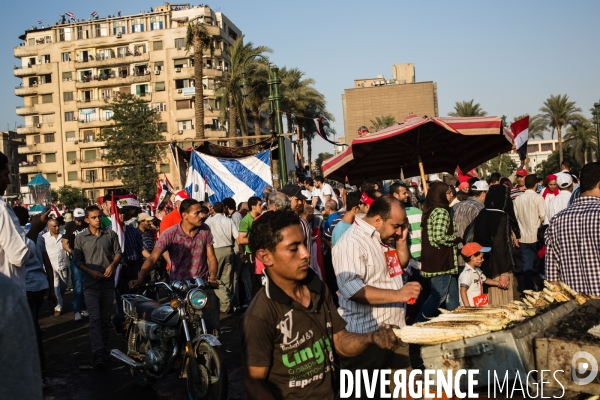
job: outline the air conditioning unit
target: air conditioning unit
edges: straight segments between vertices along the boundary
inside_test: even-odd
[[[175,72],[179,73],[180,71],[181,73],[181,68],[175,68]]]
[[[76,164],[76,160],[71,160],[70,163],[72,164]]]
[[[150,74],[150,70],[145,70],[144,73],[144,75],[149,75]]]
[[[41,124],[37,123],[39,124],[36,124],[36,128],[41,128]]]
[[[57,177],[62,177],[62,174],[61,173],[57,173]]]
[[[217,66],[217,70],[221,70],[222,69],[221,66]]]
[[[76,140],[72,143],[77,144],[80,142],[77,140]]]
[[[160,70],[156,69],[155,71],[154,69],[154,74],[157,75],[161,74],[160,73]]]
[[[117,33],[116,37],[119,38],[123,37],[121,36],[123,35],[119,32],[120,33]]]
[[[180,94],[182,93],[182,89],[177,89],[177,93]]]
[[[183,130],[179,130],[178,133],[180,135],[184,134],[183,133]]]

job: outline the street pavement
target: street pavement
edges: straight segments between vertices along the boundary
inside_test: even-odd
[[[65,309],[61,316],[53,317],[49,305],[45,302],[40,315],[40,324],[43,334],[47,370],[44,393],[46,400],[58,400],[67,399],[80,400],[108,399],[112,400],[127,399],[131,400],[140,399],[148,400],[159,399],[187,399],[186,380],[178,378],[175,374],[159,381],[150,389],[141,388],[134,383],[128,369],[114,360],[109,361],[103,370],[87,369],[92,361],[89,337],[88,318],[84,317],[82,322],[75,322],[72,307],[71,294],[67,293],[64,299]],[[247,399],[243,384],[243,373],[240,356],[241,350],[238,324],[241,314],[227,315],[221,314],[221,349],[224,356],[229,379],[228,399]],[[119,349],[126,352],[125,336],[118,336],[112,328],[110,332],[110,347]]]

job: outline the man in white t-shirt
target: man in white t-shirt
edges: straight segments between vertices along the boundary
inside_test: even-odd
[[[331,199],[336,200],[337,202],[337,197],[330,184],[324,182],[324,178],[322,176],[318,176],[314,178],[314,185],[318,192],[313,192],[313,196],[318,196],[320,200],[320,204],[324,205]]]
[[[499,282],[488,278],[484,275],[480,268],[484,259],[483,253],[490,252],[492,248],[482,246],[475,242],[470,242],[462,248],[461,253],[465,261],[465,266],[463,272],[459,275],[458,282],[460,295],[459,300],[460,306],[475,306],[474,298],[483,295],[483,290],[482,286],[485,281],[485,285],[496,286],[505,289],[508,287],[502,287]]]

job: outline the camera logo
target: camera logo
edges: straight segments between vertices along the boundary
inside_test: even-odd
[[[592,382],[596,377],[598,373],[598,364],[596,359],[590,354],[586,352],[582,351],[575,353],[572,359],[572,379],[575,384],[580,385],[586,385]],[[586,373],[590,367],[591,365],[591,371],[587,377],[581,378],[577,375],[582,375]],[[581,359],[585,359],[585,362],[577,361]]]

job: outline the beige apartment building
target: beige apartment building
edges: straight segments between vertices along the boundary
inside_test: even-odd
[[[15,94],[23,98],[23,106],[17,107],[17,115],[24,117],[24,124],[17,129],[17,133],[25,135],[26,145],[19,148],[19,153],[25,155],[27,164],[20,168],[21,193],[28,193],[27,183],[35,174],[41,173],[50,181],[53,188],[69,185],[83,188],[88,198],[96,198],[120,187],[121,167],[108,165],[104,160],[105,144],[97,139],[102,129],[112,125],[111,112],[103,108],[118,93],[131,93],[147,101],[161,116],[161,130],[166,140],[190,138],[190,142],[181,145],[188,148],[195,136],[194,101],[195,87],[193,57],[193,50],[186,52],[184,44],[188,22],[197,20],[205,24],[208,31],[213,37],[214,52],[203,54],[203,76],[205,119],[206,136],[217,139],[226,135],[218,120],[220,104],[215,95],[215,79],[228,72],[230,61],[227,50],[242,33],[226,16],[205,6],[191,7],[187,4],[166,4],[150,11],[135,15],[93,19],[83,22],[60,23],[47,28],[27,30],[20,38],[24,43],[14,49],[14,56],[21,61],[15,66],[14,75],[22,79],[21,85],[15,89]],[[157,172],[165,173],[176,188],[180,187],[172,160],[166,147],[162,164],[156,166]]]
[[[345,89],[342,95],[342,100],[344,119],[344,138],[340,138],[343,143],[350,144],[352,140],[358,136],[357,129],[361,126],[365,126],[371,130],[371,121],[378,117],[390,115],[394,116],[397,122],[403,121],[408,115],[413,114],[420,116],[438,116],[437,84],[433,82],[416,82],[414,64],[393,64],[391,79],[385,79],[383,75],[373,78],[354,80],[354,87],[350,89]]]

